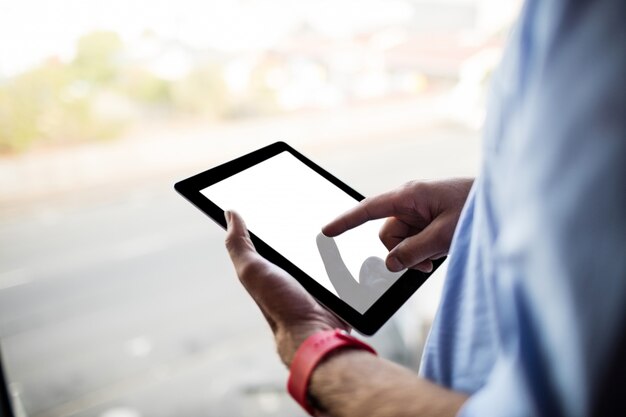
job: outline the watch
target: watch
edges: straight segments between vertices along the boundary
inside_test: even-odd
[[[287,389],[290,394],[310,415],[314,416],[314,409],[307,397],[308,387],[312,373],[319,363],[332,352],[344,348],[361,349],[376,354],[376,352],[371,346],[352,336],[343,330],[338,329],[316,332],[308,337],[300,346],[296,352],[290,367],[290,373],[287,385]]]

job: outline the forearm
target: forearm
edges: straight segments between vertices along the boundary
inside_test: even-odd
[[[323,362],[317,367],[312,376],[309,391],[314,399],[328,416],[337,417],[370,416],[375,417],[392,416],[396,417],[409,416],[450,417],[455,416],[468,397],[463,394],[448,390],[417,376],[413,372],[366,352],[354,350],[347,350],[339,352]]]

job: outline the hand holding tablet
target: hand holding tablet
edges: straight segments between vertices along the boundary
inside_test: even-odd
[[[234,209],[245,219],[249,232],[250,240],[259,254],[294,277],[310,295],[344,321],[361,333],[374,334],[426,279],[428,274],[412,269],[390,271],[384,266],[390,252],[377,236],[385,220],[366,220],[393,214],[375,213],[371,216],[359,214],[358,203],[364,197],[284,143],[279,142],[177,183],[175,187],[180,193],[225,228],[224,210]],[[357,217],[343,216],[343,224],[329,225],[332,237],[320,233],[323,226],[343,213],[352,211]]]
[[[235,212],[226,212],[225,217],[228,224],[226,240],[226,246],[239,278],[241,282],[259,307],[275,336],[279,355],[287,367],[291,365],[295,352],[305,339],[311,335],[325,330],[342,329],[348,331],[349,327],[330,311],[322,306],[296,281],[285,271],[262,257],[256,252],[244,220]]]

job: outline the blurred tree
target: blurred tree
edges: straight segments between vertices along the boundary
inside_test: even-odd
[[[221,67],[216,64],[205,64],[194,69],[185,77],[181,80],[174,83],[172,87],[172,98],[174,107],[178,110],[189,114],[206,115],[218,118],[223,116],[227,112],[229,105],[229,95],[227,87],[223,77]]]
[[[0,152],[23,151],[35,143],[57,144],[114,137],[120,134],[127,124],[142,117],[154,115],[171,117],[179,115],[205,117],[212,119],[254,116],[272,113],[278,110],[274,89],[269,87],[268,77],[275,64],[269,56],[261,59],[250,73],[247,91],[235,94],[231,93],[224,79],[222,60],[214,60],[200,64],[178,80],[163,79],[150,70],[148,62],[134,61],[117,33],[108,31],[98,31],[83,36],[77,41],[75,57],[67,63],[55,58],[47,60],[35,68],[0,83]],[[155,39],[155,51],[159,50],[159,40]]]
[[[0,86],[0,149],[4,151],[11,150],[22,150],[28,147],[31,142],[42,136],[44,132],[40,123],[45,112],[58,106],[60,93],[70,78],[63,64],[55,60],[48,60],[39,67],[19,75],[10,81]]]
[[[260,60],[252,72],[250,82],[249,93],[248,91],[249,97],[248,101],[254,106],[257,114],[268,114],[278,111],[278,106],[276,96],[276,90],[269,85],[269,80],[271,72],[276,64],[272,60],[271,56],[267,55],[261,60]]]
[[[124,47],[122,42],[118,35],[114,32],[106,31],[97,31],[81,37],[77,42],[76,55],[71,65],[76,72],[77,78],[100,85],[104,85],[112,83],[119,75],[122,65]]]
[[[171,102],[171,82],[158,77],[147,70],[142,68],[138,68],[126,74],[126,81],[123,90],[129,96],[136,100],[146,104],[162,104]]]
[[[124,50],[122,42],[114,32],[96,32],[79,38],[75,60],[67,64],[55,58],[48,59],[40,65],[13,78],[0,85],[0,152],[25,150],[37,141],[48,143],[64,143],[92,139],[108,138],[120,133],[123,123],[119,120],[105,120],[94,111],[94,99],[100,91],[113,85],[122,70],[121,58]]]

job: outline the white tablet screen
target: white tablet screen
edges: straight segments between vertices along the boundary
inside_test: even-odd
[[[371,221],[332,239],[321,234],[321,228],[340,214],[356,205],[357,201],[289,153],[283,152],[202,190],[204,195],[224,210],[232,209],[240,213],[246,222],[248,229],[307,274],[362,314],[405,272],[391,273],[383,264],[388,252],[377,236],[384,220]]]

